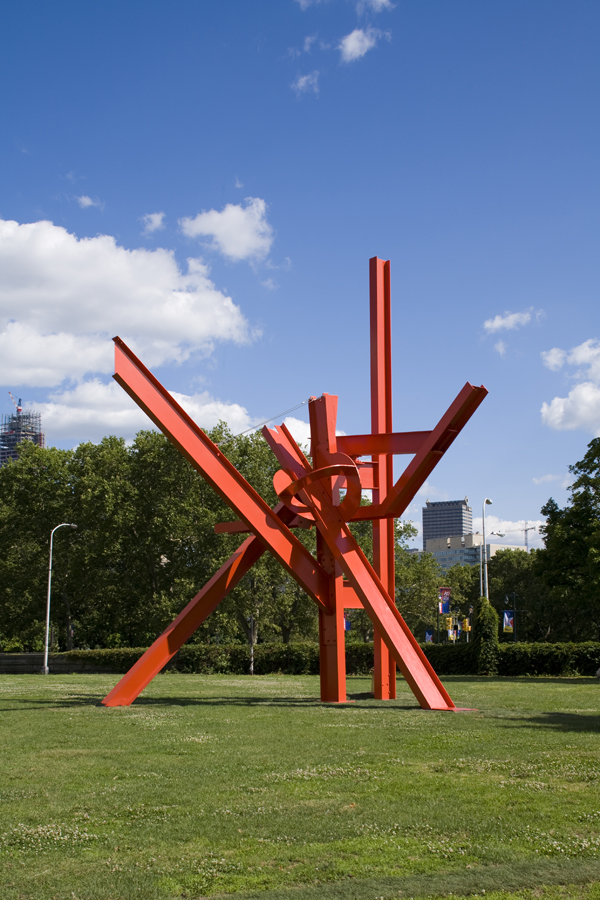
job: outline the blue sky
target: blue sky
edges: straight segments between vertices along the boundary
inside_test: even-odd
[[[507,531],[505,541],[522,544],[524,523],[541,521],[540,508],[550,495],[565,503],[569,464],[581,458],[590,439],[600,433],[599,223],[600,6],[594,2],[435,0],[224,0],[217,2],[44,3],[23,1],[2,8],[0,179],[0,413],[13,410],[8,389],[42,413],[49,443],[67,447],[114,432],[130,438],[146,421],[111,379],[113,334],[128,341],[205,428],[224,417],[237,432],[324,391],[340,394],[339,428],[349,434],[369,430],[368,259],[375,254],[392,262],[395,430],[431,428],[467,380],[488,387],[489,396],[408,511],[418,525],[424,500],[470,498],[476,517],[488,495],[488,528]],[[290,416],[308,421],[302,408]],[[293,423],[300,438],[308,427]]]

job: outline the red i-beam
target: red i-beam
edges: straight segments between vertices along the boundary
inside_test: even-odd
[[[319,606],[321,700],[332,702],[346,701],[344,634],[344,608],[364,608],[373,622],[375,639],[375,696],[384,699],[395,697],[395,673],[397,665],[423,708],[448,710],[456,708],[395,606],[394,565],[394,518],[400,515],[488,392],[467,383],[433,431],[396,433],[392,432],[390,313],[390,264],[375,258],[370,261],[371,366],[372,434],[336,437],[337,398],[326,394],[309,402],[312,466],[285,427],[262,430],[282,466],[273,481],[281,502],[272,510],[122,341],[115,337],[115,378],[240,518],[238,523],[228,523],[217,530],[251,533],[238,549],[106,697],[102,702],[107,706],[129,705],[248,571],[267,548]],[[368,562],[349,529],[348,521],[373,520],[373,566]],[[317,525],[317,560],[295,538],[290,527]],[[393,454],[408,454],[414,456],[397,483],[393,483]],[[373,505],[360,507],[361,490],[373,490]]]
[[[393,433],[392,420],[391,312],[390,279],[390,262],[374,258],[370,262],[370,320],[371,400],[371,431],[373,435],[389,434]],[[373,557],[375,570],[390,596],[395,598],[395,561],[394,518],[373,519]],[[377,699],[387,700],[396,698],[396,662],[390,655],[382,635],[375,629],[374,634],[374,694]],[[373,504],[378,505],[384,501],[393,483],[393,455],[380,453],[372,456],[374,472]]]

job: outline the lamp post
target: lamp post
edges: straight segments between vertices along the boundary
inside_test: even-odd
[[[49,672],[48,662],[49,642],[50,616],[51,583],[52,571],[53,539],[55,531],[59,528],[64,527],[69,527],[76,530],[77,525],[70,523],[61,523],[51,531],[49,559],[47,598],[46,621],[45,641],[44,664],[42,673],[48,676]]]
[[[491,499],[485,498],[482,508],[482,524],[483,540],[480,551],[480,596],[484,596],[489,600],[488,572],[487,567],[487,551],[486,542],[485,519],[485,507],[492,504]],[[494,535],[503,537],[505,533],[495,532],[491,532],[489,536]],[[484,553],[485,555],[485,563],[484,560]]]
[[[483,554],[485,551],[486,561],[486,566],[485,570],[486,574],[486,587],[487,585],[487,549],[486,545],[482,543],[480,546],[480,596],[483,596]],[[506,533],[493,531],[489,533],[489,536],[495,535],[494,536],[504,537]]]

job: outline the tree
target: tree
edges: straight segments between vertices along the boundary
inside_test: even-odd
[[[522,550],[499,550],[491,559],[488,565],[488,571],[490,590],[490,600],[500,615],[504,609],[517,609],[517,640],[548,640],[555,628],[553,603],[549,602],[548,590],[536,571],[536,550],[527,553]],[[510,634],[507,639],[513,639]]]
[[[451,589],[451,605],[453,609],[457,609],[464,615],[468,616],[471,608],[475,605],[480,593],[479,566],[463,565],[458,564],[453,566],[443,574],[444,585]]]
[[[399,523],[396,530],[396,605],[413,633],[423,638],[425,629],[433,627],[437,622],[438,590],[443,581],[441,568],[430,553],[410,553],[407,548],[408,539],[417,533],[412,523]]]
[[[49,533],[54,526],[64,521],[77,523],[78,531],[56,536],[54,555],[52,622],[62,648],[70,648],[72,629],[78,646],[146,645],[155,638],[218,568],[241,538],[215,535],[214,523],[232,517],[231,511],[162,434],[141,431],[130,448],[119,438],[108,437],[98,444],[82,444],[73,452],[22,444],[18,459],[0,469],[0,637],[5,645],[39,650],[43,636]],[[221,629],[242,638],[240,628],[221,613]],[[223,437],[223,427],[214,432],[217,439]]]
[[[595,438],[589,444],[584,459],[569,467],[575,479],[569,490],[570,499],[562,510],[551,497],[541,511],[548,519],[542,529],[546,548],[537,552],[535,570],[546,586],[553,619],[549,634],[554,631],[558,640],[600,640],[600,438]]]
[[[478,675],[496,675],[498,668],[498,614],[486,597],[480,597],[475,604],[474,615],[473,650],[476,660]]]
[[[41,449],[29,441],[20,446],[19,458],[0,468],[0,633],[4,644],[19,649],[21,644],[32,649],[41,650],[43,646],[50,532],[59,523],[72,521],[72,495],[68,472],[72,452],[53,448]],[[54,542],[54,596],[64,600],[68,595],[69,559],[75,538],[75,532],[63,530]],[[53,623],[58,623],[58,603],[53,618]]]

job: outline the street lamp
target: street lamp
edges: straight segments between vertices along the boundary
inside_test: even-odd
[[[62,523],[51,531],[50,544],[47,597],[46,624],[44,663],[42,673],[48,676],[49,672],[48,662],[49,640],[50,618],[51,579],[52,573],[53,536],[56,530],[62,527],[69,527],[72,529],[76,529],[78,525],[70,523]]]
[[[481,596],[485,596],[489,600],[489,588],[488,581],[487,558],[486,536],[485,527],[485,507],[492,504],[492,500],[486,497],[482,505],[482,522],[483,542],[481,546],[482,548],[480,552],[480,586]],[[494,532],[490,533],[500,536],[504,536],[504,533]],[[485,553],[485,562],[483,562],[483,557]]]
[[[486,587],[487,585],[487,547],[483,542],[480,546],[480,596],[483,596],[483,554],[485,551],[486,565]],[[495,535],[494,536],[504,537],[506,533],[493,531],[489,533],[489,536]]]

